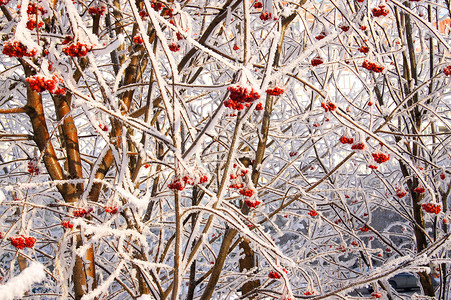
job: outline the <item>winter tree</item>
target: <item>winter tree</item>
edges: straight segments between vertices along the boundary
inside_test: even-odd
[[[0,204],[0,298],[115,299],[406,299],[389,278],[407,271],[419,279],[421,299],[451,299],[450,254],[451,112],[450,1],[349,0],[299,1],[263,0],[156,0],[113,1],[0,0],[1,15],[0,94],[1,149]],[[373,289],[366,294],[361,290],[368,285]]]

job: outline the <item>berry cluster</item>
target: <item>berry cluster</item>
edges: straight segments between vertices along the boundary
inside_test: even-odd
[[[91,208],[85,209],[80,209],[73,212],[74,217],[84,217],[90,214],[93,210],[92,206]]]
[[[291,157],[293,157],[297,155],[299,153],[297,152],[290,152],[289,155]]]
[[[254,208],[261,204],[261,202],[257,200],[251,201],[253,200],[247,199],[244,201],[246,205],[252,208]]]
[[[369,47],[367,46],[360,46],[362,47],[358,48],[358,51],[365,54],[369,52]]]
[[[444,172],[443,171],[440,175],[441,180],[445,180],[446,176]]]
[[[367,28],[367,26],[363,25],[361,25],[360,28],[362,30],[366,30]]]
[[[323,59],[319,56],[315,57],[315,58],[311,60],[311,65],[313,66],[317,66],[321,64],[323,64]]]
[[[151,7],[156,11],[160,11],[163,7],[164,9],[164,4],[159,2],[153,1],[152,0]]]
[[[396,188],[396,195],[398,198],[402,198],[406,196],[407,194],[407,192],[402,188]]]
[[[443,73],[447,76],[451,76],[451,65],[449,66],[448,66],[443,69]]]
[[[137,44],[143,44],[143,40],[141,36],[137,35],[139,36],[136,36],[133,38],[133,42]]]
[[[262,12],[260,16],[260,19],[264,21],[270,20],[272,18],[272,14],[267,12]]]
[[[260,98],[260,96],[257,92],[252,89],[249,91],[247,88],[236,85],[237,86],[232,86],[227,88],[227,89],[230,93],[229,98],[228,100],[224,101],[224,105],[229,108],[237,110],[241,110],[245,108],[244,107],[243,103],[245,103],[247,107],[254,101]]]
[[[31,90],[38,92],[42,92],[46,90],[53,94],[60,95],[65,94],[65,89],[60,87],[58,87],[58,84],[63,82],[63,80],[59,77],[57,75],[53,75],[51,79],[49,79],[45,77],[40,76],[36,76],[28,77],[26,80],[28,83]]]
[[[240,194],[244,196],[251,197],[254,195],[255,191],[252,189],[241,189],[239,192]]]
[[[262,8],[263,7],[263,3],[261,2],[256,1],[254,4],[254,8],[259,9],[257,8]]]
[[[117,207],[113,207],[109,206],[111,207],[107,207],[103,208],[106,210],[104,211],[111,214],[115,214],[118,213],[118,209]]]
[[[38,5],[37,3],[30,2],[28,5],[27,10],[27,14],[30,15],[35,15],[40,14],[42,15],[46,13],[47,11],[43,9],[43,7]]]
[[[92,15],[97,15],[102,16],[104,13],[106,9],[106,7],[105,6],[101,6],[99,7],[89,7],[88,9],[88,13]]]
[[[99,128],[103,131],[108,131],[108,127],[106,125],[100,124],[99,123]]]
[[[315,39],[320,40],[324,38],[325,38],[326,34],[323,30],[319,35],[315,36]]]
[[[93,49],[93,45],[89,45],[78,42],[76,43],[71,43],[69,46],[63,47],[63,52],[67,55],[73,57],[82,57],[86,55],[87,53]]]
[[[140,17],[143,19],[144,19],[149,16],[147,12],[145,10],[141,10],[139,13]]]
[[[318,212],[314,210],[310,210],[308,214],[309,215],[312,217],[314,217],[318,216]]]
[[[374,170],[378,168],[378,166],[376,165],[371,164],[367,166],[369,167],[367,168],[373,169]]]
[[[38,166],[37,165],[36,166],[34,162],[30,161],[29,163],[28,161],[28,171],[30,174],[39,175],[40,171]]]
[[[44,22],[40,21],[37,23],[35,18],[31,16],[29,16],[26,25],[27,29],[32,30],[34,30],[37,26],[37,28],[41,28],[44,24]]]
[[[185,185],[186,184],[184,184],[179,180],[175,180],[175,181],[169,184],[168,183],[168,188],[172,190],[177,190],[182,191],[184,189]]]
[[[374,159],[377,163],[381,164],[388,161],[390,158],[390,154],[380,153],[372,153],[372,155]]]
[[[358,243],[356,241],[352,241],[351,244],[351,245],[356,246],[358,246]]]
[[[284,89],[277,87],[275,87],[271,89],[267,89],[266,92],[268,95],[277,96],[278,96],[284,93]]]
[[[325,102],[321,103],[321,107],[324,108],[325,112],[331,111],[335,111],[337,107],[336,106],[333,102],[331,102],[323,103]]]
[[[36,238],[34,237],[26,237],[23,235],[21,235],[17,237],[10,237],[9,239],[11,243],[12,246],[19,249],[24,249],[25,247],[30,248],[34,247],[36,240]]]
[[[239,50],[241,48],[236,44],[234,44],[233,49],[235,51]]]
[[[347,32],[350,28],[350,27],[346,25],[342,25],[338,27],[343,30],[345,32]]]
[[[381,298],[381,293],[373,292],[371,295],[372,297],[377,298]]]
[[[269,278],[278,279],[282,277],[281,274],[275,271],[270,271],[268,275]]]
[[[60,224],[65,228],[73,229],[72,228],[74,227],[74,223],[73,225],[70,221],[64,221]]]
[[[363,232],[368,232],[370,229],[368,225],[365,225],[359,229]]]
[[[356,150],[363,150],[365,147],[365,145],[362,141],[361,143],[353,144],[351,147],[351,149]]]
[[[340,137],[339,141],[343,144],[352,144],[354,143],[354,139],[352,138],[353,137],[349,138],[345,136],[341,136],[343,137]]]
[[[307,291],[303,294],[306,296],[314,295],[314,292],[312,291]]]
[[[379,5],[379,7],[376,7],[372,9],[372,13],[374,17],[387,16],[389,12],[389,10],[384,6],[386,5]]]
[[[4,5],[8,4],[10,0],[0,0],[0,5]]]
[[[381,73],[384,69],[384,67],[382,66],[380,66],[375,63],[371,62],[367,60],[366,60],[362,63],[362,67],[368,70],[372,71],[376,73]]]
[[[263,105],[260,101],[260,103],[258,103],[255,109],[256,111],[260,111],[263,110]]]
[[[179,45],[175,43],[171,43],[169,46],[169,49],[174,52],[178,52],[180,49],[180,45]]]
[[[176,178],[172,183],[168,184],[168,188],[172,190],[177,190],[182,191],[188,183],[192,185],[197,184],[201,184],[206,183],[209,179],[207,175],[204,175],[199,172],[197,172],[194,177],[194,178],[189,177],[191,176],[185,176],[180,179],[181,178]]]
[[[37,51],[36,49],[28,50],[28,48],[20,42],[16,41],[13,42],[9,41],[4,45],[2,53],[11,57],[24,57],[24,56],[28,57],[32,57],[36,55]]]
[[[415,192],[420,194],[425,193],[425,188],[421,186],[418,187],[414,189]]]

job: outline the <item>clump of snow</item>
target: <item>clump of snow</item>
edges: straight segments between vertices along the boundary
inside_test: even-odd
[[[32,262],[29,267],[22,271],[21,273],[4,284],[0,286],[0,300],[8,300],[22,297],[25,292],[29,291],[31,287],[34,283],[43,281],[45,279],[45,275],[44,266],[41,264],[36,262]]]

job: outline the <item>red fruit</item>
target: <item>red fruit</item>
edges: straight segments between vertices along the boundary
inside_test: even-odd
[[[365,46],[360,46],[362,47],[358,48],[358,51],[365,54],[369,52],[369,47]]]
[[[439,214],[441,210],[441,205],[439,204],[426,203],[422,204],[422,209],[429,213]]]
[[[71,221],[64,221],[60,224],[65,228],[70,228],[71,230],[74,226],[75,225],[69,222]]]
[[[413,190],[417,193],[421,193],[419,194],[424,193],[425,193],[425,188],[421,186],[418,187]]]
[[[137,44],[143,44],[143,40],[141,36],[136,36],[133,38],[133,42]]]
[[[93,45],[89,45],[78,42],[76,43],[71,43],[69,46],[63,47],[63,52],[67,55],[73,57],[82,57],[86,55],[87,53],[93,49]]]
[[[93,210],[93,208],[90,208],[86,209],[80,209],[73,212],[74,217],[84,217],[90,214]]]
[[[324,103],[325,102],[321,103],[321,107],[325,109],[325,112],[331,111],[335,111],[337,107],[336,106],[334,103],[330,102]]]
[[[313,217],[314,217],[318,216],[318,212],[314,210],[310,210],[308,214],[309,215]]]
[[[284,89],[277,87],[275,87],[271,89],[267,89],[266,92],[268,95],[277,96],[278,96],[284,93]]]
[[[451,76],[451,65],[449,66],[448,66],[443,69],[443,73],[447,76]]]
[[[312,291],[307,291],[303,294],[307,296],[314,295],[314,292]]]
[[[109,206],[111,207],[107,207],[103,208],[105,209],[105,212],[109,213],[114,214],[118,213],[118,208],[114,207]]]
[[[55,75],[53,75],[51,79],[41,76],[32,76],[27,78],[26,80],[28,83],[31,90],[38,92],[42,92],[46,90],[53,94],[64,94],[66,89],[62,88],[58,88],[58,83],[62,83],[63,81],[59,76]]]
[[[242,189],[238,192],[242,195],[248,197],[252,197],[254,195],[255,191],[251,189]]]
[[[92,15],[101,15],[99,16],[103,15],[106,9],[105,5],[100,7],[89,7],[88,9],[88,13]]]
[[[180,45],[176,44],[177,43],[173,43],[169,45],[169,49],[174,52],[178,52],[180,49]]]
[[[326,35],[326,34],[324,31],[319,34],[320,35],[315,36],[315,39],[319,40],[323,39]]]
[[[378,66],[376,63],[370,62],[367,60],[365,60],[361,66],[367,69],[376,73],[381,73],[384,69],[384,67],[382,66]]]
[[[365,144],[363,143],[356,143],[358,144],[353,144],[351,147],[351,149],[356,150],[363,150],[365,148]]]
[[[10,0],[0,0],[0,5],[4,5],[8,4]],[[20,8],[19,6],[18,8]]]
[[[441,180],[445,180],[446,176],[445,173],[442,172],[440,175]]]
[[[260,19],[264,21],[269,20],[272,18],[272,14],[267,12],[262,12],[260,16]]]
[[[263,3],[262,2],[258,2],[258,1],[254,3],[254,8],[258,8],[256,9],[261,8],[263,7]]]
[[[244,201],[247,206],[254,208],[261,204],[261,202],[257,200],[253,201],[249,199],[247,199]]]
[[[36,240],[36,238],[32,237],[27,237],[23,235],[21,235],[17,237],[10,237],[9,239],[11,243],[11,245],[19,249],[22,249],[26,247],[30,248],[34,247]]]
[[[281,274],[277,273],[279,272],[274,271],[270,271],[268,275],[269,278],[278,279],[282,277]]]
[[[4,45],[2,53],[11,57],[21,57],[25,56],[27,57],[31,57],[35,56],[37,52],[36,49],[29,50],[27,47],[20,42],[16,41],[12,42],[9,41]]]
[[[361,30],[366,30],[367,28],[367,27],[363,25],[361,26],[360,27]]]
[[[345,32],[347,32],[350,28],[350,27],[346,25],[342,25],[338,27],[343,30]]]
[[[368,169],[369,168],[374,170],[378,168],[378,166],[376,165],[368,165]]]
[[[103,130],[104,131],[108,131],[108,127],[105,125],[99,124],[99,128]]]
[[[356,241],[352,241],[351,244],[351,245],[356,246],[358,246],[358,243]]]
[[[233,49],[234,50],[236,51],[240,49],[238,45],[236,44],[234,44]]]
[[[386,5],[379,5],[379,7],[376,7],[372,9],[372,13],[374,17],[387,16],[389,12],[389,10],[384,6]]]
[[[359,229],[363,232],[368,232],[370,229],[368,225],[365,225]]]
[[[377,298],[381,298],[381,294],[379,293],[373,292],[371,295],[372,297]]]
[[[372,155],[374,159],[377,163],[381,164],[388,161],[390,158],[390,154],[380,153],[372,153]]]
[[[343,144],[353,144],[354,142],[353,138],[350,138],[343,136],[341,137],[340,137],[339,141]]]
[[[143,19],[149,16],[148,13],[144,10],[143,10],[139,12],[140,17]]]
[[[323,63],[323,61],[321,57],[317,56],[317,57],[311,60],[312,67],[313,66],[317,66]]]
[[[255,110],[259,111],[263,110],[263,104],[262,103],[258,103],[255,109]]]
[[[164,6],[164,4],[163,3],[159,3],[159,2],[154,1],[151,3],[151,7],[156,11],[157,11],[161,10]]]

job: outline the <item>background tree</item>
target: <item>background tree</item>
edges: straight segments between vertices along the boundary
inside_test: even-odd
[[[356,288],[371,284],[374,292],[367,297],[397,299],[403,298],[387,281],[400,271],[417,273],[423,295],[445,299],[450,297],[449,217],[450,167],[449,34],[449,7],[446,2],[350,1],[186,1],[68,1],[0,0],[2,48],[0,78],[4,90],[0,102],[2,162],[0,227],[1,235],[0,270],[7,297],[41,295],[80,299],[137,298],[144,295],[152,299],[271,298],[349,299]]]

